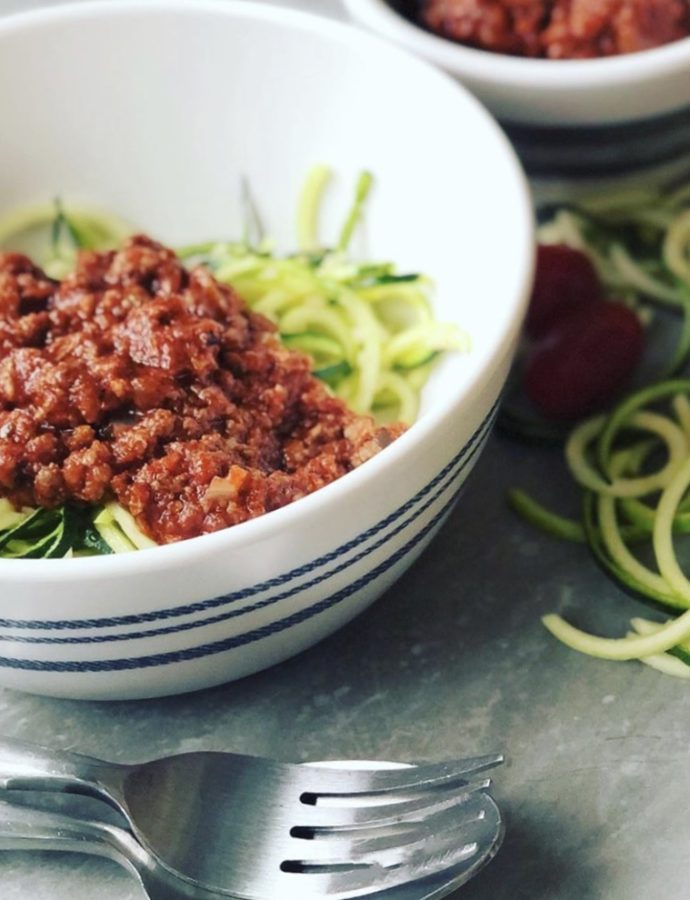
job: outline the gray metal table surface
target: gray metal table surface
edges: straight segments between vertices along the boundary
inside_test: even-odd
[[[610,663],[586,658],[558,644],[542,627],[539,616],[551,610],[568,612],[588,628],[619,634],[630,616],[647,609],[616,590],[597,569],[584,548],[548,539],[514,517],[505,504],[506,489],[517,484],[566,507],[573,499],[559,451],[517,443],[497,433],[491,439],[460,502],[436,540],[404,578],[364,615],[318,646],[277,667],[244,680],[192,695],[148,701],[107,703],[54,700],[0,690],[0,733],[124,761],[188,750],[211,749],[274,755],[297,760],[356,757],[414,761],[503,750],[508,763],[495,773],[495,793],[507,817],[507,839],[496,860],[456,894],[457,900],[684,900],[689,894],[684,862],[690,841],[690,823],[685,812],[689,790],[690,691],[687,685],[634,663]],[[140,900],[141,894],[127,874],[112,863],[76,855],[1,853],[0,892],[3,900]],[[285,2],[340,16],[337,0],[313,2]],[[0,13],[35,4],[0,0]]]

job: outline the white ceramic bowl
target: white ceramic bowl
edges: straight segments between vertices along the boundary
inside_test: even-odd
[[[325,160],[342,176],[324,231],[339,221],[359,169],[369,167],[377,178],[367,223],[367,253],[436,276],[438,317],[463,324],[473,338],[472,352],[447,358],[425,391],[419,422],[389,448],[344,478],[295,504],[217,534],[121,557],[36,561],[0,560],[0,684],[43,694],[87,698],[145,697],[192,690],[243,676],[294,654],[348,622],[395,581],[424,548],[448,514],[489,433],[516,343],[532,273],[532,216],[526,184],[509,144],[481,106],[451,79],[394,47],[347,26],[276,8],[234,2],[123,0],[61,7],[0,21],[0,197],[7,208],[60,194],[105,206],[171,244],[241,232],[238,180],[247,175],[271,231],[285,250],[292,246],[296,191],[311,165]]]
[[[538,176],[592,177],[621,174],[676,164],[690,147],[690,38],[646,51],[600,59],[584,60],[549,60],[520,58],[471,48],[433,34],[402,13],[415,7],[417,0],[343,0],[353,20],[452,74],[481,99],[500,121],[514,143],[529,173]]]

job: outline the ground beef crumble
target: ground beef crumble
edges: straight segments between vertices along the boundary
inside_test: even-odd
[[[0,494],[17,505],[57,506],[69,500],[91,505],[115,498],[134,515],[143,531],[162,544],[221,529],[283,506],[333,481],[380,451],[400,434],[404,426],[377,427],[370,418],[354,415],[311,374],[308,357],[281,346],[274,325],[249,309],[229,287],[219,284],[204,267],[186,271],[173,252],[144,236],[136,236],[117,253],[82,252],[75,273],[56,283],[20,254],[0,254]]]
[[[457,41],[488,50],[515,55],[556,59],[573,59],[609,56],[653,48],[690,35],[690,0],[418,0],[420,21],[432,31]]]

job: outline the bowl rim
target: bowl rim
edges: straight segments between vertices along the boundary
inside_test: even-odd
[[[674,74],[690,65],[690,36],[657,47],[609,57],[558,60],[525,58],[469,47],[429,32],[394,9],[387,0],[342,0],[352,17],[376,32],[398,42],[457,75],[478,79],[488,84],[508,84],[515,88],[558,92],[571,89],[582,90],[622,86],[630,87],[632,83]]]
[[[526,309],[534,264],[534,220],[530,188],[517,156],[502,130],[480,102],[450,76],[405,50],[350,24],[315,14],[268,4],[254,4],[241,0],[90,0],[14,13],[0,19],[0,43],[14,32],[23,32],[66,20],[93,19],[127,15],[133,13],[236,17],[271,21],[298,30],[311,32],[417,68],[462,96],[464,102],[483,118],[487,130],[502,147],[506,162],[511,166],[515,190],[515,218],[522,221],[520,265],[502,328],[496,334],[485,354],[485,362],[470,373],[463,388],[416,422],[384,451],[335,481],[288,505],[226,529],[177,542],[131,553],[70,559],[26,560],[0,559],[0,583],[66,583],[85,577],[112,577],[154,573],[204,560],[220,551],[229,553],[259,542],[309,516],[311,512],[335,502],[362,484],[375,483],[379,473],[428,439],[442,421],[452,418],[457,408],[482,389],[490,377],[495,363],[508,351],[518,332]],[[0,596],[0,608],[6,599]]]

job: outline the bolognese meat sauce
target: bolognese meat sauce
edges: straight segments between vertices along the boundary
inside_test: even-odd
[[[450,39],[486,50],[520,56],[560,59],[592,58],[628,53],[653,48],[690,35],[690,0],[418,0],[420,21],[430,30]]]
[[[381,450],[401,433],[403,426],[377,427],[372,419],[355,415],[311,374],[309,358],[282,346],[272,323],[248,309],[232,289],[218,283],[204,267],[186,271],[172,251],[140,235],[115,253],[82,252],[75,272],[60,283],[50,279],[27,258],[17,254],[0,254],[0,494],[17,505],[55,507],[67,501],[93,505],[115,498],[135,516],[140,527],[159,543],[170,542],[225,528],[287,504],[340,477]]]

